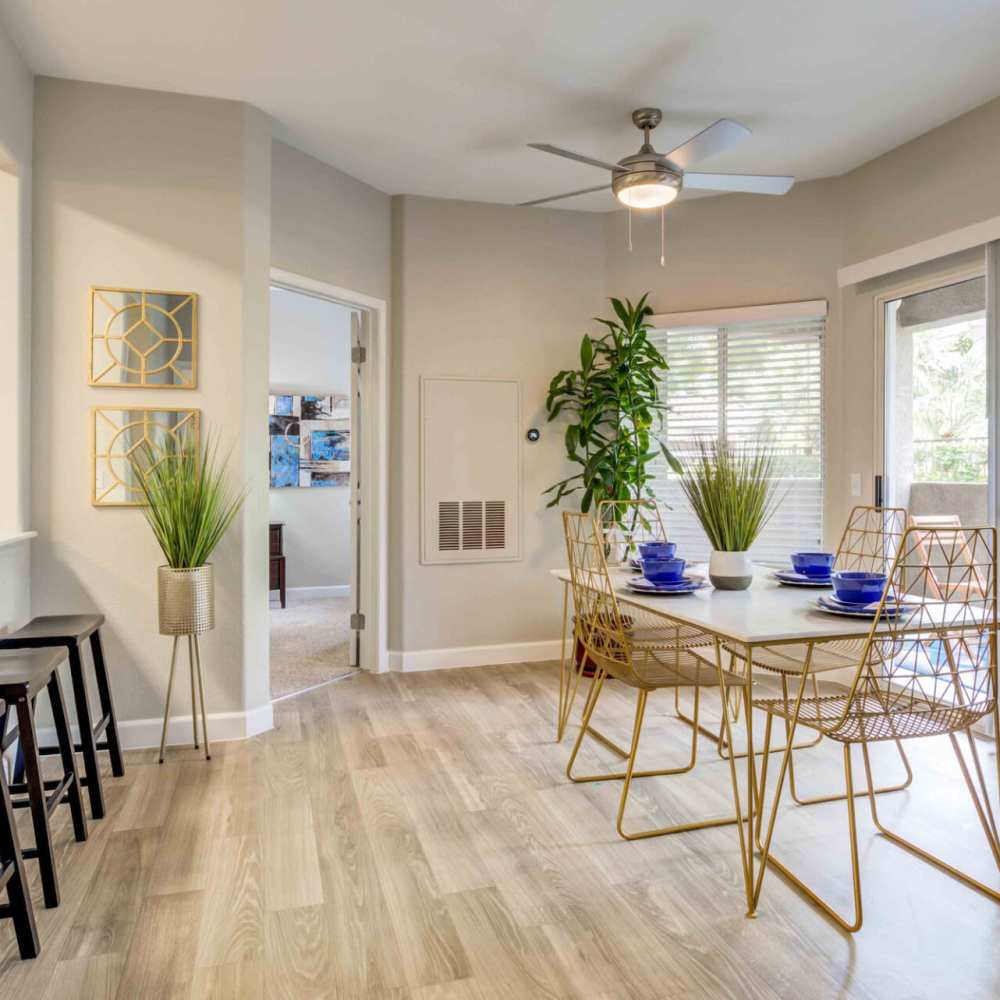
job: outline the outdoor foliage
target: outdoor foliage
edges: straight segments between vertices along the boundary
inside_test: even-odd
[[[545,493],[552,494],[548,506],[557,506],[564,497],[580,493],[580,509],[585,513],[601,501],[640,499],[652,495],[648,485],[653,476],[648,465],[662,454],[674,470],[680,472],[680,465],[656,436],[665,406],[659,401],[658,386],[667,367],[666,359],[648,339],[646,318],[653,313],[645,295],[636,303],[611,298],[616,319],[595,319],[609,331],[599,338],[584,335],[580,348],[580,368],[560,371],[551,381],[545,405],[549,422],[563,415],[570,417],[564,434],[567,456],[581,471],[552,485]]]
[[[986,482],[988,445],[986,424],[987,394],[985,328],[981,320],[915,333],[913,341],[913,441],[914,479],[931,482]]]
[[[228,470],[228,458],[219,458],[217,444],[207,438],[201,450],[195,446],[186,435],[166,436],[162,453],[154,456],[147,447],[145,468],[135,467],[146,502],[144,513],[168,564],[173,568],[193,568],[205,565],[241,507],[247,493],[232,487]]]

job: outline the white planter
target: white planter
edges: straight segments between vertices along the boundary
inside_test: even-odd
[[[747,589],[752,582],[753,570],[749,552],[729,552],[713,550],[710,555],[709,568],[710,581],[717,590],[740,590]]]

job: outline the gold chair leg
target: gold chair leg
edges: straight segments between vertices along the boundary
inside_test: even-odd
[[[862,744],[867,780],[869,788],[869,802],[873,821],[878,831],[888,839],[967,885],[1000,903],[1000,891],[990,887],[885,827],[878,815],[876,801],[872,789],[871,767],[866,744]],[[949,735],[961,771],[995,860],[1000,870],[1000,845],[991,827],[954,734]],[[978,756],[973,743],[972,752],[978,766]]]
[[[763,814],[767,764],[770,753],[765,753],[759,785],[759,814],[756,824],[757,839],[762,861],[752,893],[751,912],[755,912],[759,903],[763,880],[768,866],[773,867],[799,890],[823,912],[843,929],[851,933],[861,928],[863,918],[854,788],[850,744],[843,744],[846,801],[848,817],[854,911],[853,920],[842,916],[770,852],[771,845],[785,779],[794,748],[794,739],[800,715],[811,655],[810,650],[798,688],[790,721],[787,727],[786,746],[777,778],[764,842],[759,844],[760,818]],[[770,729],[773,716],[769,711],[765,739],[769,745]]]
[[[724,722],[720,715],[718,731],[713,730],[702,724],[698,724],[698,731],[716,744],[717,753],[720,759],[729,760],[726,753],[727,745],[723,732]],[[679,688],[675,688],[675,717],[688,725],[695,725],[695,720],[683,712],[680,707],[679,696]],[[818,733],[816,737],[795,746],[796,750],[810,748],[816,746],[823,737]],[[744,759],[747,751],[739,751],[734,755],[736,759]],[[772,750],[777,753],[784,753],[785,747],[779,747]],[[738,721],[738,712],[733,712],[732,721]],[[754,751],[758,756],[764,752],[763,750]]]
[[[791,749],[786,750],[776,782],[775,795],[771,810],[766,838],[760,848],[763,861],[754,887],[753,906],[755,911],[758,904],[764,875],[767,866],[771,866],[777,871],[841,928],[849,933],[854,933],[862,927],[863,916],[854,786],[851,758],[851,744],[844,743],[843,747],[845,782],[846,789],[843,798],[847,804],[854,913],[853,920],[841,915],[772,853],[770,847],[785,777],[792,754]],[[763,795],[764,777],[762,774],[760,812],[763,813]]]
[[[603,673],[599,684],[595,685],[593,693],[586,704],[584,717],[567,766],[567,777],[576,783],[599,782],[613,780],[624,781],[616,822],[616,830],[625,840],[637,840],[735,823],[736,817],[713,818],[637,832],[627,832],[622,825],[632,780],[636,778],[666,776],[688,772],[695,766],[697,758],[697,729],[692,730],[692,744],[688,763],[682,767],[658,770],[635,770],[635,761],[649,692],[639,689],[631,745],[628,754],[627,771],[592,775],[573,775],[572,770],[584,736],[591,731],[589,723],[598,699],[604,678]],[[696,693],[695,712],[697,717],[699,698]]]
[[[577,783],[588,783],[646,777],[658,777],[686,773],[694,768],[697,757],[697,733],[693,733],[691,753],[688,763],[680,767],[674,768],[634,771],[634,758],[637,745],[636,734],[633,730],[633,741],[629,750],[623,752],[623,756],[631,762],[631,778],[628,770],[588,775],[575,775],[571,772],[584,736],[588,735],[607,746],[609,741],[590,726],[589,722],[595,708],[606,674],[602,674],[600,683],[593,686],[591,694],[585,706],[585,711],[575,745],[567,766],[567,777]],[[646,692],[640,691],[644,714]],[[617,749],[613,744],[611,749]]]

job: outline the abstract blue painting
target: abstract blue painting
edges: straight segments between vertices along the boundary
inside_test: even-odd
[[[300,467],[300,437],[293,435],[271,435],[270,484],[272,488],[293,487],[299,485]]]
[[[349,431],[343,430],[312,430],[311,435],[311,458],[315,461],[333,461],[344,462],[350,460]]]
[[[270,487],[275,488],[350,486],[350,437],[351,405],[350,398],[344,395],[304,396],[289,394],[271,394],[269,404],[270,468]]]

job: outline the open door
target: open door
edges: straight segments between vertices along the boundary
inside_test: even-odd
[[[350,562],[350,584],[351,606],[350,626],[352,633],[350,645],[349,662],[352,667],[360,666],[361,632],[366,625],[361,595],[362,558],[361,554],[362,526],[362,495],[364,472],[362,467],[363,399],[362,367],[366,363],[368,346],[368,313],[358,310],[351,313],[351,393],[352,397],[351,418],[351,482],[350,551],[352,555]]]

